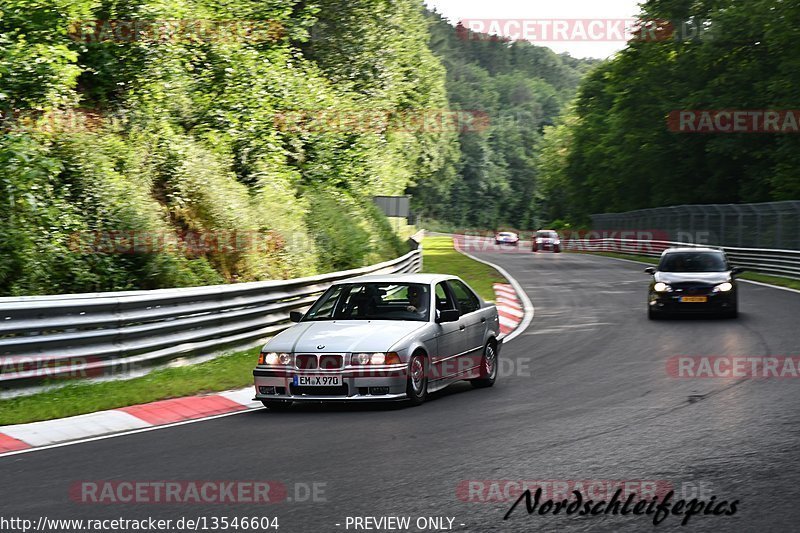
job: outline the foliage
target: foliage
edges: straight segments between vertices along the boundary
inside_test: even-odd
[[[460,158],[453,167],[445,165],[436,179],[423,182],[412,189],[417,210],[425,217],[464,228],[471,226],[494,228],[508,225],[519,228],[535,228],[539,223],[535,200],[538,170],[535,150],[543,127],[553,123],[563,107],[573,96],[580,77],[596,60],[580,60],[523,42],[509,42],[482,34],[470,32],[461,26],[454,27],[436,13],[428,15],[431,28],[431,47],[447,68],[447,89],[451,108],[488,115],[488,127],[463,130],[459,136]]]
[[[361,111],[396,113],[448,108],[444,67],[427,47],[428,33],[421,5],[414,0],[301,1],[295,0],[5,0],[0,11],[0,111],[4,118],[0,149],[0,295],[157,288],[294,277],[390,259],[406,250],[384,218],[370,203],[375,194],[401,194],[409,187],[453,174],[458,147],[455,134],[374,128],[316,129],[281,121],[291,111],[310,118]],[[74,243],[113,232],[132,232],[180,243],[133,254],[91,250]],[[163,21],[185,21],[177,33],[132,37],[109,22],[98,29],[85,21],[131,21],[164,30]],[[194,25],[202,21],[227,21],[245,30],[247,26],[272,29],[267,33],[198,32]],[[180,241],[187,235],[203,235],[235,242],[195,250]],[[70,121],[53,121],[66,113]]]
[[[590,214],[690,203],[733,203],[795,199],[800,197],[800,174],[797,163],[800,136],[774,133],[676,133],[668,130],[667,117],[672,110],[736,110],[797,109],[800,78],[800,56],[795,36],[800,7],[797,3],[756,0],[748,2],[722,1],[652,0],[644,3],[641,18],[685,21],[704,25],[705,31],[694,36],[690,30],[661,41],[634,40],[610,61],[593,70],[582,83],[573,109],[557,128],[547,129],[541,145],[542,207],[548,218],[566,217],[584,224]]]

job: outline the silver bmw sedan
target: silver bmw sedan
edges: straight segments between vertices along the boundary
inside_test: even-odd
[[[502,341],[499,337],[499,318],[495,305],[483,301],[467,284],[457,277],[437,274],[397,274],[364,276],[334,283],[306,313],[292,312],[292,319],[297,324],[275,336],[263,347],[254,375],[256,398],[270,409],[283,409],[298,401],[375,401],[406,400],[415,406],[423,403],[429,394],[457,381],[467,380],[477,387],[492,387],[497,375],[498,355]]]

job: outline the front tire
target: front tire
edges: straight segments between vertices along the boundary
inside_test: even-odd
[[[485,347],[481,363],[481,377],[470,381],[473,386],[477,388],[485,388],[492,387],[496,381],[498,364],[497,355],[497,349],[494,343],[490,341]]]
[[[558,245],[554,247],[554,253],[560,253],[561,251],[560,245],[559,247]]]
[[[423,353],[415,353],[412,357],[409,363],[409,367],[407,383],[407,396],[412,406],[417,406],[422,404],[427,399],[428,375],[428,368],[427,359]]]

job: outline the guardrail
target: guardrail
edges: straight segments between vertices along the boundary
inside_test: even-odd
[[[710,247],[724,250],[733,264],[755,272],[792,278],[800,280],[800,251],[772,249],[745,248],[710,246]],[[576,239],[564,240],[563,249],[569,251],[602,251],[641,256],[659,257],[665,249],[678,246],[685,247],[709,247],[709,245],[702,245],[690,243],[650,240],[606,238],[602,239]]]
[[[215,353],[234,346],[255,345],[289,326],[289,312],[306,308],[333,282],[365,274],[418,272],[422,265],[422,250],[418,248],[397,259],[362,268],[305,278],[204,287],[86,294],[0,298],[0,388],[18,387],[48,379],[109,376],[191,355]]]

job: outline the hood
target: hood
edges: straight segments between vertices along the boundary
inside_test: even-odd
[[[274,352],[319,353],[385,352],[409,334],[428,325],[428,322],[402,321],[388,321],[342,320],[332,321],[302,322],[280,333],[267,343],[264,350]]]
[[[688,283],[697,283],[713,285],[731,281],[731,274],[729,271],[721,272],[697,272],[689,273],[667,272],[658,271],[655,275],[655,281],[669,284]]]

